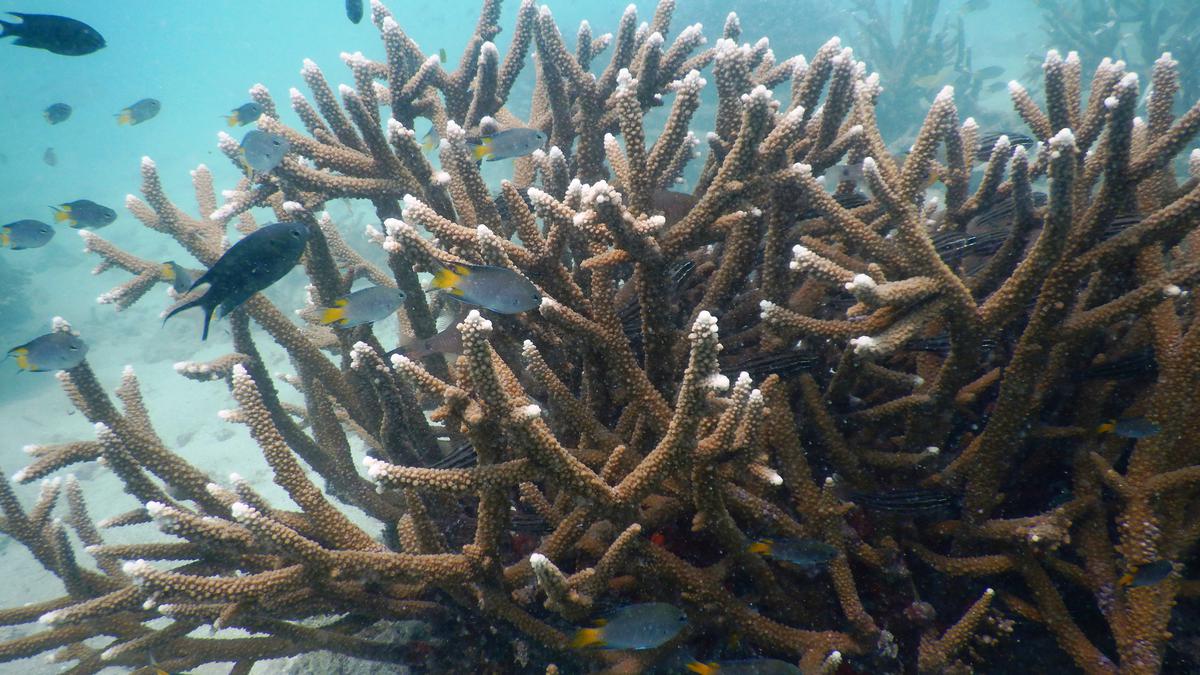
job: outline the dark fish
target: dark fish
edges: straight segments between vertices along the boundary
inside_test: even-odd
[[[1037,145],[1037,139],[1018,132],[1004,131],[988,131],[980,135],[978,148],[976,152],[976,161],[987,161],[990,157],[996,143],[1000,136],[1007,136],[1012,146],[1020,145],[1028,150]]]
[[[1159,425],[1143,417],[1123,418],[1106,422],[1098,426],[1097,432],[1102,434],[1111,433],[1123,438],[1140,439],[1158,434],[1162,430]]]
[[[814,567],[830,562],[838,556],[838,549],[820,540],[787,538],[775,540],[771,539],[764,539],[753,543],[746,549],[750,552],[806,567]]]
[[[1124,587],[1141,587],[1154,585],[1166,579],[1174,570],[1174,562],[1167,560],[1159,560],[1142,565],[1131,567],[1129,571],[1118,580],[1118,585]]]
[[[226,116],[227,125],[231,127],[236,126],[243,126],[258,120],[263,111],[262,107],[256,102],[248,102],[232,110],[230,115]]]
[[[478,457],[474,447],[468,442],[457,447],[438,461],[431,464],[429,468],[444,469],[455,469],[470,468],[477,465]]]
[[[337,300],[334,307],[324,309],[320,320],[323,325],[336,324],[343,328],[350,328],[380,320],[397,311],[403,303],[406,296],[404,292],[397,289],[384,286],[373,286],[355,291],[343,298]]]
[[[998,251],[1008,237],[1008,230],[994,230],[979,234],[971,234],[956,232],[943,232],[933,236],[932,240],[939,256],[948,266],[961,262],[963,258],[971,256],[989,256]]]
[[[947,493],[920,488],[902,488],[871,493],[855,492],[851,493],[851,500],[868,510],[914,516],[934,514],[952,509],[956,504],[955,496]]]
[[[256,293],[265,289],[283,277],[296,265],[304,251],[309,237],[309,230],[302,223],[280,222],[263,226],[240,240],[231,247],[202,275],[191,284],[189,291],[201,284],[208,283],[209,287],[202,296],[173,309],[164,317],[164,322],[176,314],[192,307],[202,307],[205,311],[202,340],[206,340],[212,316],[215,310],[218,319],[230,313]]]
[[[55,235],[54,229],[49,225],[40,221],[29,219],[23,219],[0,227],[0,247],[8,247],[14,250],[21,250],[41,247],[47,244]]]
[[[29,342],[9,350],[7,355],[15,357],[19,369],[35,372],[54,370],[64,370],[76,367],[83,361],[88,350],[87,345],[77,336],[65,331],[56,331],[38,337]]]
[[[541,294],[535,286],[522,275],[507,268],[463,263],[451,263],[442,267],[435,274],[431,287],[437,289],[448,289],[450,295],[466,303],[479,306],[503,314],[516,314],[537,308],[542,302]]]
[[[18,24],[0,20],[0,38],[14,36],[18,38],[13,44],[20,46],[46,50],[57,54],[74,56],[92,53],[106,46],[104,38],[95,29],[83,22],[73,19],[56,15],[7,12],[21,19],[22,23]]]
[[[1006,199],[994,204],[974,217],[971,222],[974,227],[988,227],[998,225],[1011,220],[1015,209],[1012,199]],[[1045,206],[1048,202],[1048,196],[1042,192],[1032,192],[1031,201],[1035,208]]]
[[[43,112],[43,116],[50,125],[55,125],[65,121],[71,116],[72,111],[72,107],[67,104],[59,102],[48,106]]]
[[[55,152],[52,147],[47,147],[43,154],[43,160],[45,164],[52,167],[57,165],[57,157]]]
[[[179,265],[173,261],[168,261],[162,264],[162,275],[163,279],[171,283],[174,290],[180,294],[185,293],[192,287],[193,281],[193,276],[191,272]]]
[[[617,610],[607,617],[603,625],[595,628],[588,628],[577,631],[571,643],[573,649],[596,647],[611,649],[643,650],[658,647],[676,636],[687,623],[687,617],[681,609],[666,603],[641,603],[627,606]]]
[[[421,359],[434,354],[462,354],[462,336],[456,321],[431,337],[422,339],[418,338],[406,340],[399,346],[387,354],[399,354],[411,359]]]
[[[1157,366],[1152,348],[1147,347],[1118,358],[1110,360],[1100,364],[1090,366],[1082,370],[1075,378],[1081,380],[1104,379],[1127,379],[1137,377],[1151,377],[1157,373]]]
[[[642,339],[641,330],[640,303],[636,296],[617,311],[617,318],[621,322],[623,332],[632,345],[639,348]],[[671,292],[675,293],[691,275],[697,264],[688,258],[671,264],[668,269],[670,276]]]
[[[785,351],[754,355],[750,357],[737,359],[731,358],[721,359],[721,373],[732,378],[742,372],[747,372],[754,381],[760,381],[771,374],[777,374],[781,377],[791,377],[803,372],[809,372],[820,365],[821,361],[818,355],[811,352],[794,349]]]
[[[115,221],[117,215],[114,210],[86,199],[81,199],[51,207],[55,212],[54,218],[56,222],[65,222],[71,227],[76,229],[89,228],[98,229],[106,226]]]
[[[250,130],[244,137],[241,143],[241,149],[243,165],[248,174],[255,172],[268,173],[278,166],[290,148],[290,143],[282,136],[257,130]]]
[[[523,128],[508,129],[486,136],[468,137],[466,143],[471,146],[472,154],[476,161],[483,160],[491,161],[526,156],[543,147],[547,139],[546,135],[537,129]]]
[[[146,98],[138,101],[116,114],[118,125],[136,125],[153,118],[160,112],[161,104],[157,99],[150,98]]]
[[[364,8],[362,0],[345,0],[345,8],[346,14],[350,21],[355,24],[359,23],[363,17]]]
[[[1130,227],[1139,224],[1142,220],[1140,216],[1136,215],[1125,215],[1118,216],[1108,223],[1101,232],[1101,240],[1106,240],[1119,234]]]
[[[651,208],[660,212],[664,216],[666,225],[670,226],[682,220],[688,214],[698,201],[692,194],[668,190],[655,190],[652,196]]]
[[[948,354],[950,349],[950,341],[948,333],[942,333],[931,337],[920,338],[909,341],[905,346],[907,350],[926,352],[944,355]],[[997,345],[997,341],[992,338],[983,338],[980,343],[980,349],[985,352],[995,349]]]
[[[701,675],[802,675],[800,668],[788,662],[776,659],[766,658],[754,658],[704,663],[697,661],[693,661],[686,666],[689,671]]]

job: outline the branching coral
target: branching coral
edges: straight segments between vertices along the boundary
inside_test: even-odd
[[[312,61],[302,71],[313,101],[293,89],[289,100],[305,130],[284,126],[265,87],[251,90],[266,111],[259,128],[286,136],[293,150],[275,171],[241,183],[219,207],[206,169],[195,172],[199,217],[190,216],[163,193],[153,161],[144,160],[142,195],[126,205],[146,226],[173,237],[205,266],[220,256],[227,223],[254,229],[250,207],[263,206],[312,230],[304,265],[314,304],[330,304],[360,276],[407,291],[406,322],[420,339],[433,336],[443,300],[428,301],[417,275],[452,260],[503,267],[532,281],[544,295],[540,309],[516,316],[476,310],[459,317],[460,357],[390,355],[367,325],[316,338],[261,295],[231,315],[232,353],[210,363],[177,365],[186,378],[226,381],[236,405],[222,416],[247,427],[296,511],[273,505],[237,475],[215,484],[159,438],[131,368],[111,401],[87,363],[58,375],[71,401],[95,426],[96,439],[32,450],[36,460],[15,476],[23,483],[100,456],[137,503],[105,527],[152,521],[174,540],[109,545],[89,519],[80,486],[66,482],[69,519],[52,518],[63,484],[51,480],[27,510],[6,481],[0,487],[3,528],[64,582],[63,596],[0,613],[5,625],[40,621],[46,629],[0,645],[3,660],[47,652],[80,672],[154,662],[171,671],[228,660],[242,673],[259,660],[317,650],[471,673],[499,654],[526,668],[633,671],[672,659],[676,647],[718,658],[763,654],[788,659],[810,672],[833,672],[845,661],[866,672],[961,672],[986,660],[1016,620],[1054,641],[1085,672],[1153,672],[1163,663],[1170,613],[1182,590],[1178,569],[1156,584],[1120,586],[1121,574],[1157,560],[1187,560],[1196,541],[1200,336],[1192,289],[1200,272],[1200,185],[1195,174],[1179,182],[1171,164],[1200,128],[1200,104],[1174,119],[1175,61],[1157,61],[1147,121],[1134,117],[1140,81],[1119,62],[1102,61],[1083,101],[1077,59],[1047,55],[1044,107],[1014,82],[1013,103],[1041,143],[1033,155],[1001,138],[978,168],[979,126],[960,117],[951,87],[937,93],[905,161],[892,157],[875,121],[880,80],[834,39],[808,59],[778,61],[765,42],[739,45],[736,15],[709,47],[696,25],[669,38],[675,2],[663,0],[647,25],[630,6],[611,39],[594,40],[587,25],[572,53],[548,9],[522,4],[504,57],[495,44],[499,2],[485,1],[478,26],[452,73],[421,52],[380,2],[371,7],[388,60],[346,55],[355,85],[335,92]],[[684,607],[690,624],[675,642],[642,653],[571,651],[572,627],[614,605],[654,600]],[[518,125],[545,131],[553,147],[516,162],[496,198],[466,150],[469,132]],[[978,266],[943,257],[933,235],[963,234],[975,218],[1008,205],[1013,215],[1007,239]],[[379,220],[365,235],[388,254],[388,269],[372,267],[321,207],[342,197],[370,200]],[[761,537],[820,539],[837,554],[817,576],[749,552]],[[160,280],[143,260],[88,235],[88,250],[136,277],[104,297],[127,307]],[[252,320],[291,358],[304,409],[281,402],[249,324]],[[364,628],[416,617],[443,635],[472,632],[452,650],[372,638]],[[1159,379],[1089,375],[1089,367],[1151,349]],[[692,120],[709,79],[719,98],[705,161],[695,163]],[[519,120],[507,101],[530,49],[537,53],[531,118]],[[1092,432],[1103,419],[1145,416],[1161,431],[1136,441]],[[442,140],[433,166],[414,139],[415,117],[432,119]],[[667,187],[686,174],[697,186],[683,213],[670,214]],[[96,570],[76,559],[67,527],[85,543]],[[233,638],[193,635],[203,625],[247,631]],[[663,129],[647,128],[647,111],[670,104]],[[861,163],[861,187],[830,169]],[[1048,175],[1047,203],[1034,203],[1032,183]],[[1114,235],[1105,228],[1128,213],[1139,216]],[[597,76],[589,66],[608,47],[612,56]],[[342,504],[361,509],[372,526],[348,518]],[[1074,606],[1079,597],[1094,598],[1099,614]],[[791,79],[788,103],[774,94]]]

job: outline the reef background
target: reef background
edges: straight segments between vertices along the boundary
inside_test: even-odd
[[[88,2],[55,3],[51,11],[78,17],[102,28],[110,46],[93,56],[73,60],[5,45],[0,118],[10,122],[0,149],[6,158],[0,169],[5,221],[26,217],[47,218],[46,205],[86,196],[118,209],[119,219],[100,235],[151,260],[183,257],[183,252],[167,238],[150,234],[123,209],[124,195],[140,183],[140,157],[153,155],[166,192],[190,208],[190,172],[200,162],[211,167],[218,190],[235,184],[239,174],[215,147],[214,132],[225,129],[219,116],[246,100],[247,87],[261,81],[284,103],[289,86],[303,87],[298,71],[303,57],[319,62],[334,83],[350,80],[337,58],[340,52],[362,50],[368,58],[383,60],[383,51],[369,17],[356,27],[344,19],[340,1],[290,3],[286,16],[267,4],[230,2],[171,6],[166,3],[113,3],[114,15]],[[50,315],[68,316],[93,347],[88,360],[107,390],[118,386],[122,365],[133,363],[159,432],[184,457],[220,481],[233,467],[270,501],[285,504],[246,428],[220,420],[215,413],[232,405],[224,386],[203,387],[182,381],[170,365],[181,360],[206,361],[229,352],[228,323],[219,324],[208,344],[198,342],[196,317],[188,314],[160,329],[158,301],[142,302],[114,315],[110,306],[97,306],[94,299],[126,278],[120,271],[91,277],[96,257],[82,254],[76,234],[63,228],[49,247],[0,258],[0,280],[12,275],[24,281],[17,298],[6,298],[0,323],[3,345],[15,344],[47,329]],[[92,426],[71,410],[56,381],[48,375],[5,374],[0,375],[0,423],[6,434],[0,449],[0,466],[9,473],[28,462],[20,447],[66,441],[92,434]],[[834,16],[819,36],[789,2],[691,3],[684,1],[676,12],[676,27],[702,21],[712,44],[728,11],[739,11],[745,38],[769,37],[778,55],[811,54],[833,33],[851,47],[863,45],[860,28],[849,16]],[[1022,78],[1026,54],[1044,52],[1046,35],[1036,27],[1042,16],[1031,3],[994,3],[1001,6],[961,16],[977,65],[1001,65],[1008,71],[1002,79]],[[430,54],[444,45],[453,60],[472,31],[479,7],[475,2],[445,2],[427,6],[396,8],[403,28]],[[19,546],[7,545],[0,554],[0,566],[9,580],[0,592],[0,607],[46,598],[46,587],[57,583]],[[555,18],[573,47],[572,28],[586,17],[599,33],[615,30],[624,2],[556,5]],[[120,483],[108,471],[98,471],[86,484],[93,517],[102,518],[128,509]],[[143,95],[163,100],[163,112],[154,120],[133,128],[117,128],[110,115]],[[999,124],[1020,128],[1004,90],[975,102]],[[302,276],[298,272],[266,293],[284,309],[303,304]],[[332,202],[326,208],[355,235],[372,216],[363,206]],[[71,121],[51,128],[41,120],[40,109],[60,99],[76,107]],[[881,124],[919,126],[928,104],[907,116],[879,107]],[[693,129],[708,130],[716,114],[709,99],[693,120]],[[285,356],[262,339],[267,366],[285,368]],[[46,145],[57,149],[59,166],[46,167],[39,158]],[[500,25],[511,28],[518,4],[505,4]],[[39,663],[4,664],[4,673],[48,667]],[[957,13],[957,3],[943,3],[938,28]],[[376,246],[355,247],[378,264],[386,260]],[[665,108],[647,118],[647,130],[660,128]],[[528,101],[528,80],[516,86],[516,101]],[[281,105],[281,122],[300,127],[292,112]],[[28,504],[37,488],[21,487],[18,492]],[[691,186],[701,162],[693,162],[686,175]],[[394,338],[395,324],[389,323],[377,334]],[[105,534],[110,544],[123,541],[119,530]],[[505,32],[496,41],[504,48],[511,36]],[[270,220],[269,211],[259,211],[260,223]],[[638,7],[647,19],[653,6]]]

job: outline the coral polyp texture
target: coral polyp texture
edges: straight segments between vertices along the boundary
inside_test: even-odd
[[[142,162],[142,194],[126,206],[146,227],[173,238],[206,267],[226,248],[227,226],[254,231],[256,206],[311,229],[304,265],[313,306],[333,307],[359,277],[407,292],[402,322],[423,340],[452,314],[462,341],[457,356],[390,354],[367,325],[344,330],[294,324],[291,311],[257,294],[230,315],[231,353],[207,363],[177,363],[180,376],[229,385],[228,423],[245,424],[291,505],[273,505],[237,474],[213,481],[160,438],[131,368],[111,399],[87,363],[57,375],[72,404],[95,426],[95,438],[30,449],[35,458],[14,480],[31,483],[98,457],[126,486],[128,511],[94,524],[77,481],[50,478],[30,509],[2,482],[3,529],[63,582],[60,596],[0,611],[0,624],[43,624],[0,645],[0,660],[43,654],[79,673],[153,665],[172,672],[224,661],[243,674],[259,661],[321,650],[439,672],[636,672],[660,665],[764,655],[796,663],[804,672],[989,672],[1012,660],[1096,673],[1152,673],[1163,667],[1173,609],[1196,595],[1186,579],[1200,520],[1200,328],[1193,290],[1200,271],[1200,154],[1177,163],[1200,126],[1200,104],[1175,117],[1176,63],[1164,54],[1144,85],[1121,61],[1103,60],[1085,87],[1078,56],[1046,55],[1042,103],[1015,81],[1011,100],[1037,143],[1027,149],[959,117],[951,87],[935,95],[908,153],[895,155],[876,123],[880,78],[835,37],[811,55],[780,59],[764,40],[743,45],[735,14],[715,39],[699,25],[673,29],[674,1],[663,0],[646,23],[631,5],[609,37],[582,25],[572,51],[548,8],[521,3],[506,50],[496,43],[500,2],[485,1],[475,32],[451,71],[420,49],[381,2],[370,7],[387,60],[344,54],[353,86],[331,87],[317,63],[303,63],[307,95],[293,88],[287,100],[304,128],[280,123],[276,98],[260,84],[249,93],[264,110],[257,127],[286,139],[292,150],[272,172],[245,178],[219,204],[208,169],[195,169],[196,215],[165,195],[153,160]],[[456,261],[505,268],[538,286],[541,306],[521,314],[458,311],[423,290],[419,275]],[[615,608],[652,601],[682,608],[688,623],[670,642],[640,651],[572,649],[572,633]],[[512,162],[494,196],[472,153],[471,138],[515,126],[542,130],[549,146]],[[158,265],[83,231],[88,251],[135,276],[100,299],[126,308],[165,280]],[[837,554],[807,567],[759,553],[762,539],[820,541]],[[348,232],[321,208],[341,198],[370,201],[377,219],[365,231]],[[261,354],[266,347],[286,351],[304,406],[283,402]],[[152,521],[167,536],[138,543],[105,544],[104,531]],[[385,628],[412,619],[429,624],[432,639],[387,639]],[[427,158],[414,131],[416,118],[432,120],[441,144]],[[1148,421],[1157,434],[1102,433],[1106,419]],[[712,130],[691,127],[709,90],[716,103]],[[347,242],[382,247],[388,266],[375,266]],[[1138,568],[1175,560],[1163,578],[1143,579]],[[509,106],[525,70],[533,100]],[[219,148],[240,166],[237,143],[224,137]],[[667,191],[687,176],[691,194]],[[1145,88],[1147,117],[1135,116]]]

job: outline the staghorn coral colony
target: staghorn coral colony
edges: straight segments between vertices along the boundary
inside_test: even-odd
[[[1198,594],[1187,564],[1200,531],[1200,321],[1192,288],[1200,270],[1200,153],[1179,176],[1174,162],[1200,128],[1200,104],[1174,117],[1178,72],[1169,53],[1155,61],[1149,88],[1120,61],[1102,60],[1087,84],[1077,55],[1046,55],[1042,105],[1014,81],[1010,97],[1036,143],[1027,148],[960,118],[949,86],[936,96],[908,153],[894,156],[875,121],[880,79],[835,37],[809,57],[778,58],[764,41],[742,45],[736,14],[710,42],[699,26],[672,26],[673,0],[663,0],[647,23],[630,6],[611,37],[582,24],[572,52],[547,8],[523,2],[505,55],[497,48],[499,1],[489,0],[454,70],[423,54],[381,2],[370,7],[388,60],[345,55],[355,85],[334,92],[316,63],[303,64],[309,95],[292,89],[289,102],[305,129],[282,125],[272,93],[254,86],[262,130],[285,137],[292,150],[275,170],[242,180],[219,207],[208,169],[195,169],[196,215],[164,195],[152,160],[142,162],[142,195],[126,205],[147,227],[174,238],[205,266],[222,255],[227,225],[253,232],[252,206],[311,228],[304,264],[314,305],[330,306],[358,277],[406,291],[405,321],[423,339],[452,308],[423,292],[417,273],[454,261],[509,267],[538,285],[541,307],[515,316],[473,311],[460,321],[460,357],[390,355],[368,327],[300,327],[261,294],[230,315],[231,353],[213,362],[178,364],[185,378],[226,382],[237,405],[222,416],[247,427],[298,511],[269,503],[236,474],[214,483],[160,439],[131,368],[111,399],[87,363],[57,374],[70,400],[95,426],[95,439],[30,448],[35,458],[15,479],[30,482],[98,457],[125,483],[130,510],[94,524],[78,481],[48,480],[29,509],[1,482],[2,528],[63,581],[62,596],[0,611],[3,625],[43,624],[0,645],[0,660],[45,654],[74,673],[229,662],[242,674],[258,661],[322,650],[434,672],[680,672],[687,661],[772,656],[810,673],[1006,672],[1159,672],[1170,649],[1170,620]],[[611,609],[646,601],[684,609],[688,624],[667,644],[641,651],[572,649],[572,633]],[[550,149],[517,160],[495,197],[465,143],[468,133],[516,126],[545,131]],[[81,232],[102,265],[135,275],[100,300],[127,307],[165,280],[161,266]],[[370,200],[379,219],[365,234],[388,254],[386,270],[357,255],[323,205],[340,198]],[[826,565],[801,567],[755,553],[761,540],[818,540],[836,551]],[[304,406],[283,403],[255,344],[270,338],[288,353]],[[151,521],[172,539],[107,545],[101,531]],[[506,106],[523,68],[535,71],[529,120]],[[421,153],[414,118],[432,119],[439,134],[438,169]],[[689,129],[709,80],[717,95],[713,130]],[[441,640],[394,639],[385,627],[417,618]],[[1150,433],[1105,433],[1107,420],[1141,419]],[[692,196],[666,192],[686,172],[695,177]],[[984,220],[1002,244],[976,250]],[[239,162],[237,142],[224,137],[220,148]],[[351,458],[359,441],[368,449],[365,465]],[[833,171],[860,165],[858,180]],[[1147,117],[1134,116],[1147,88]]]

